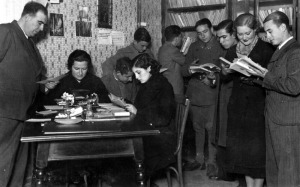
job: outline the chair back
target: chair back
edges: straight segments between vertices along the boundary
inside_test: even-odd
[[[174,154],[176,155],[180,154],[181,156],[182,149],[183,139],[186,123],[190,106],[190,100],[186,98],[184,103],[179,103],[177,104],[175,121],[175,125],[177,132],[177,146],[176,150]]]

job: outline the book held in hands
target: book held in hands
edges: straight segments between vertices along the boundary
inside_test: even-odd
[[[211,73],[220,72],[220,67],[217,66],[217,65],[210,63],[207,63],[203,64],[200,65],[198,64],[193,64],[190,66],[190,70],[194,71],[195,72],[204,72]]]
[[[257,74],[257,72],[264,74],[267,70],[258,64],[254,62],[248,57],[244,57],[240,58],[237,60],[233,62],[231,62],[222,57],[219,58],[228,65],[229,65],[229,69],[231,69],[240,73],[244,75],[249,77],[250,76],[253,74]]]

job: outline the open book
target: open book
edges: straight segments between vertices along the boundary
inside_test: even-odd
[[[125,103],[124,99],[121,98],[110,93],[109,95],[108,95],[112,103],[114,103],[114,104],[123,108],[125,108],[126,104],[126,101]]]
[[[194,71],[195,72],[206,72],[210,73],[215,72],[220,72],[220,67],[219,67],[214,64],[210,63],[205,63],[207,64],[202,64],[200,65],[196,64],[192,64],[190,67],[190,69]]]
[[[238,60],[232,63],[222,57],[219,58],[224,62],[229,65],[229,68],[243,74],[248,77],[251,76],[252,72],[254,74],[256,74],[256,71],[258,71],[262,73],[266,73],[264,72],[267,71],[267,70],[258,64],[252,61],[250,58],[246,57],[239,58]]]
[[[189,48],[192,42],[192,39],[190,37],[186,37],[188,38],[184,38],[186,39],[184,40],[181,48],[180,51],[181,52],[185,55],[186,54],[187,54]]]

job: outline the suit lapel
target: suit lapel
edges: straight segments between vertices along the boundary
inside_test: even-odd
[[[289,46],[295,42],[297,41],[293,38],[294,39],[292,39],[285,44],[279,51],[278,47],[275,52],[274,52],[270,61],[271,64],[273,62],[276,61],[285,54],[289,47]]]
[[[33,68],[32,67],[37,77],[41,71],[42,66],[41,65],[42,60],[36,47],[33,42],[32,44],[31,44],[29,40],[31,40],[30,38],[27,39],[23,31],[18,24],[17,21],[14,21],[12,22],[13,24],[17,34],[20,38],[22,41],[25,48],[28,52],[28,53],[32,59],[31,61],[30,59],[30,64]],[[30,41],[32,42],[34,41]]]

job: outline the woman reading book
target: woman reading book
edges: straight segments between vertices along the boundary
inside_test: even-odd
[[[142,54],[133,59],[133,67],[132,69],[137,79],[141,84],[135,100],[134,105],[129,104],[126,106],[127,110],[136,115],[135,118],[140,119],[144,121],[155,128],[160,130],[161,134],[156,136],[151,136],[143,138],[144,146],[146,175],[149,177],[153,175],[157,170],[164,168],[175,161],[174,152],[176,145],[176,135],[174,125],[171,120],[174,118],[176,108],[173,90],[172,86],[164,76],[159,73],[160,67],[159,63],[147,54]]]
[[[232,93],[230,97],[227,109],[228,110],[227,133],[227,144],[225,156],[225,167],[228,172],[245,175],[247,186],[262,187],[265,176],[265,121],[264,117],[265,95],[265,90],[258,84],[255,77],[248,77],[240,73],[233,71],[222,64],[222,81],[226,83],[226,81],[233,81]],[[246,56],[263,67],[266,67],[273,53],[273,48],[267,43],[258,38],[257,34],[258,30],[258,23],[252,14],[247,13],[238,16],[234,22],[234,26],[239,40],[237,44],[228,49],[225,59],[231,62],[235,59]]]

